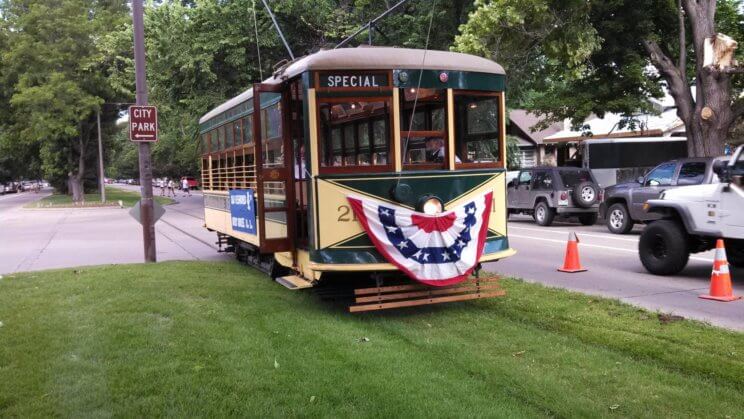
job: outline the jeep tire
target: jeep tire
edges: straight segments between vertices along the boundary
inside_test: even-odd
[[[598,214],[596,213],[586,213],[584,214],[580,214],[579,213],[578,218],[581,224],[585,226],[590,226],[596,224],[598,218]]]
[[[615,203],[608,208],[606,215],[606,224],[609,231],[615,234],[626,234],[632,230],[634,223],[630,216],[627,206],[623,203]]]
[[[651,274],[662,275],[673,275],[683,270],[689,260],[688,237],[684,227],[674,220],[659,220],[651,223],[644,229],[639,241],[639,253],[642,264]]]
[[[589,208],[596,203],[599,197],[599,193],[597,185],[589,181],[583,181],[576,185],[572,192],[574,205],[584,208]]]
[[[726,249],[727,259],[730,264],[735,267],[740,268],[744,268],[744,240],[726,240]]]
[[[537,224],[543,226],[549,226],[552,224],[555,214],[555,210],[549,207],[545,201],[541,201],[536,204],[534,211],[534,218]]]

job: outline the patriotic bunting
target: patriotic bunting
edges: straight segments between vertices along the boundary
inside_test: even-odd
[[[395,265],[413,279],[425,284],[435,286],[451,285],[466,280],[476,266],[482,254],[487,233],[490,211],[492,207],[492,192],[488,192],[472,200],[440,214],[430,215],[410,210],[403,207],[363,197],[347,197],[358,219],[380,253],[391,263]]]

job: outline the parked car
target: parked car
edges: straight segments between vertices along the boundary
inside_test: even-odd
[[[187,180],[188,184],[190,189],[198,188],[199,185],[197,180],[193,177],[185,176],[181,178],[181,181],[180,185],[182,185],[184,179]]]
[[[582,225],[594,225],[597,220],[602,191],[589,169],[569,167],[537,167],[521,170],[516,178],[509,182],[507,189],[508,210],[510,214],[520,213],[532,215],[536,222],[542,226],[549,226],[553,221],[555,216],[566,217],[577,216]]]
[[[17,193],[18,191],[18,189],[16,183],[12,182],[7,182],[9,183],[5,184],[5,192],[6,194],[11,193]]]
[[[616,234],[624,234],[631,231],[635,223],[652,221],[659,218],[658,214],[644,211],[643,206],[648,200],[658,198],[663,191],[682,186],[705,184],[718,182],[718,178],[713,169],[715,161],[723,160],[725,157],[711,158],[687,158],[673,160],[661,163],[635,182],[619,184],[605,188],[604,199],[600,206],[600,213],[605,220],[608,230]]]

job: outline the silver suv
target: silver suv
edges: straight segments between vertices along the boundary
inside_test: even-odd
[[[599,204],[602,192],[590,170],[586,169],[570,167],[537,167],[521,170],[516,178],[508,183],[507,190],[508,212],[512,214],[520,213],[532,215],[536,222],[543,227],[551,225],[556,215],[566,217],[577,216],[582,225],[592,225],[596,223],[598,216]]]
[[[658,198],[663,191],[678,187],[719,182],[713,170],[714,162],[726,159],[720,156],[719,158],[688,158],[673,160],[662,163],[651,170],[644,176],[638,178],[636,182],[619,184],[605,188],[603,201],[600,205],[600,215],[605,219],[608,230],[616,234],[624,234],[631,231],[635,223],[652,221],[659,218],[658,214],[645,212],[642,207],[648,200]]]

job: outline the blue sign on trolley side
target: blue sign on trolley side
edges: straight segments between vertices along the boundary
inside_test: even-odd
[[[230,203],[231,223],[233,230],[256,235],[256,215],[254,197],[254,191],[250,189],[229,190]]]

